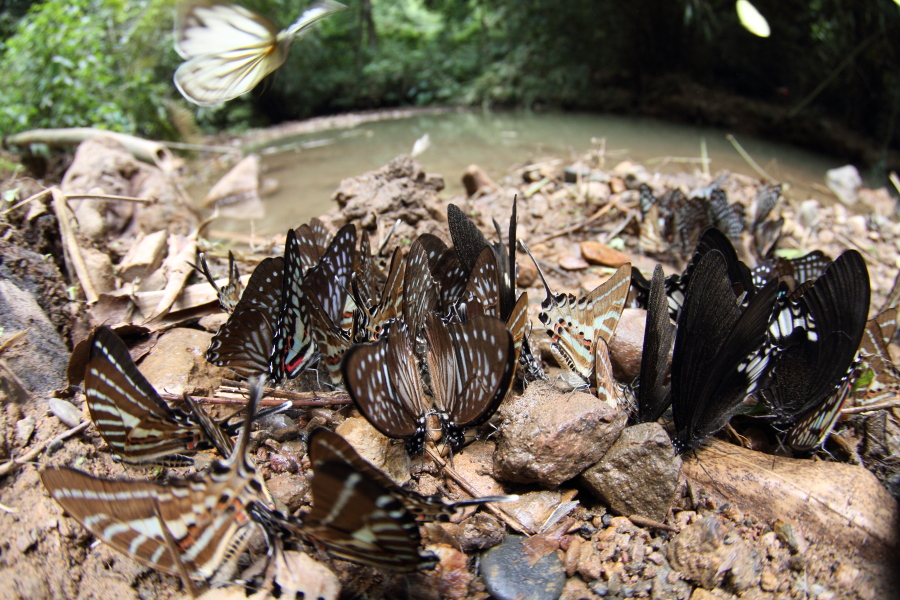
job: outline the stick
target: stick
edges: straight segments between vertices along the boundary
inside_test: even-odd
[[[701,138],[701,150],[702,168],[704,176],[708,179],[710,178],[710,160],[708,156],[707,144],[706,143],[705,138]]]
[[[482,496],[458,473],[447,464],[446,461],[435,452],[433,448],[426,446],[425,449],[426,454],[456,483],[468,494],[474,498]],[[494,514],[514,530],[527,535],[532,535],[535,533],[521,523],[518,519],[501,508],[491,503],[482,505],[488,510]]]
[[[14,334],[7,340],[0,345],[0,353],[1,353],[11,346],[28,333],[32,328],[28,328],[23,330],[19,331]]]
[[[530,245],[535,245],[544,243],[550,240],[576,231],[593,222],[598,220],[604,216],[621,201],[623,195],[619,195],[609,202],[588,218],[576,224],[537,239]]]
[[[152,203],[156,201],[149,199],[115,195],[91,194],[75,194],[66,196],[69,199],[98,199],[118,201],[123,201],[137,203]]]
[[[286,398],[292,400],[292,408],[315,407],[323,407],[345,405],[352,403],[348,395],[341,397],[323,398],[314,396],[306,398]],[[195,401],[210,404],[234,406],[246,406],[248,401],[244,398],[238,397],[231,398],[221,396],[217,397],[201,397],[191,396]],[[260,399],[259,406],[279,406],[284,403],[283,400],[278,400],[274,398],[270,398]],[[183,397],[172,394],[160,394],[164,399],[171,402],[183,402]]]
[[[737,151],[762,178],[769,181],[776,181],[768,173],[763,170],[743,148],[732,134],[727,134],[726,138],[733,146]]]
[[[17,466],[31,461],[35,458],[49,446],[62,441],[72,436],[85,430],[92,422],[86,420],[74,428],[70,429],[50,440],[39,444],[23,455],[0,465],[0,477],[7,475]]]
[[[900,398],[895,398],[895,399],[880,403],[843,409],[841,411],[841,415],[850,415],[879,410],[900,407]]]
[[[897,190],[899,193],[900,191],[900,177],[898,177],[897,173],[892,171],[889,176],[889,178],[892,183]]]
[[[871,261],[878,263],[892,270],[896,267],[895,266],[887,263],[864,248],[855,242],[836,231],[832,230],[835,237],[841,243],[849,248],[854,248],[858,250]]]
[[[663,523],[661,523],[639,515],[631,515],[627,518],[637,526],[662,530],[675,533],[679,533],[679,530]]]
[[[93,304],[98,300],[99,296],[95,289],[91,280],[90,275],[71,225],[71,212],[67,204],[67,198],[59,188],[54,187],[50,189],[53,199],[54,211],[58,220],[64,247],[69,255],[76,275],[84,291],[88,304]]]
[[[7,209],[0,214],[4,216],[26,204],[50,193],[50,189],[46,189],[38,192]]]

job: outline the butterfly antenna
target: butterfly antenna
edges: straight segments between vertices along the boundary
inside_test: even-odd
[[[537,261],[532,254],[529,249],[525,242],[521,240],[518,242],[532,260],[536,268],[537,272],[541,279],[547,295],[547,299],[552,299],[553,294]]]
[[[385,250],[389,241],[393,235],[396,229],[400,225],[401,220],[397,218],[391,228],[383,239],[375,256],[381,255]]]
[[[210,284],[218,294],[220,290],[215,281],[206,261],[204,253],[198,253],[198,261],[199,265],[186,261],[191,267],[205,277]],[[232,263],[233,265],[233,257],[231,257]],[[230,251],[229,254],[231,256]]]

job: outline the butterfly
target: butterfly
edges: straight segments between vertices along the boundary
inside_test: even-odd
[[[665,384],[669,355],[673,345],[674,329],[670,321],[662,267],[658,264],[654,270],[650,286],[640,372],[636,387],[637,407],[638,411],[637,418],[638,423],[650,422],[658,420],[669,404],[670,386]]]
[[[611,278],[584,297],[578,298],[571,294],[554,294],[538,266],[538,271],[546,292],[539,318],[551,339],[551,353],[562,367],[583,385],[590,383],[594,367],[595,357],[594,340],[601,338],[608,343],[616,329],[630,289],[631,265],[627,263],[615,272]]]
[[[832,259],[820,251],[816,250],[798,258],[792,259],[777,257],[761,261],[751,272],[754,286],[760,288],[770,281],[776,280],[780,277],[791,277],[796,284],[801,284],[818,278],[831,263]]]
[[[734,291],[734,282],[729,278],[728,263],[720,250],[710,250],[704,254],[695,267],[687,286],[683,309],[678,321],[672,363],[671,386],[671,400],[675,425],[673,444],[679,453],[695,447],[726,424],[743,399],[765,383],[778,350],[767,343],[768,326],[777,293],[777,284],[771,283],[757,293],[743,310]]]
[[[380,471],[363,459],[349,443],[338,434],[323,428],[316,428],[309,436],[309,455],[313,473],[310,485],[312,496],[312,509],[299,520],[293,517],[276,518],[277,525],[289,533],[311,541],[334,557],[394,572],[410,572],[434,567],[438,562],[434,553],[422,551],[418,523],[443,518],[461,507],[492,502],[514,501],[518,496],[493,496],[460,501],[449,501],[402,489]]]
[[[277,320],[269,365],[269,378],[276,383],[286,378],[295,378],[310,365],[318,349],[312,333],[310,319],[310,302],[317,302],[320,314],[326,316],[333,324],[342,320],[350,279],[355,263],[356,230],[354,225],[348,224],[340,229],[314,267],[304,271],[307,241],[299,239],[294,230],[289,230],[286,241],[284,262],[285,266],[279,316]]]
[[[788,434],[787,441],[792,450],[799,453],[808,452],[823,446],[834,427],[839,417],[844,403],[854,390],[857,379],[857,370],[861,362],[858,358],[852,362],[850,367],[828,397],[818,405],[801,416]]]
[[[264,258],[254,270],[241,297],[228,320],[222,325],[211,341],[206,353],[207,360],[213,364],[230,368],[246,378],[268,372],[276,325],[280,310],[283,286],[284,257]]]
[[[199,266],[191,263],[188,264],[204,276],[216,292],[218,301],[221,308],[228,313],[232,313],[240,298],[242,293],[243,287],[240,280],[240,274],[237,268],[233,254],[230,250],[228,254],[229,260],[229,279],[228,283],[220,288],[211,273],[203,253],[200,253],[198,257]]]
[[[186,99],[201,106],[213,106],[232,99],[250,91],[266,76],[284,63],[294,39],[305,34],[318,20],[348,7],[332,0],[321,0],[305,11],[294,24],[279,32],[267,18],[240,6],[219,0],[190,0],[182,5],[176,16],[175,33],[175,51],[186,61],[175,71],[174,84]]]
[[[405,321],[396,321],[389,326],[387,334],[376,343],[351,347],[346,353],[342,367],[345,385],[355,405],[374,427],[386,436],[407,440],[407,451],[413,454],[421,451],[428,433],[430,416],[434,418],[448,443],[456,450],[462,445],[464,429],[484,423],[496,410],[508,391],[513,372],[514,347],[512,339],[503,322],[495,318],[480,316],[460,324],[445,325],[435,313],[429,311],[424,320],[424,331],[426,343],[425,365],[430,383],[431,397],[425,395],[426,386],[415,353],[416,341]]]
[[[168,405],[135,366],[125,345],[108,326],[100,326],[91,334],[84,384],[88,408],[97,430],[121,462],[133,465],[187,466],[193,462],[185,453],[191,453],[213,444],[222,456],[230,454],[232,446],[230,436],[237,429],[212,420],[189,396],[185,396],[190,413]],[[255,415],[256,420],[282,409],[269,408]]]
[[[847,372],[860,346],[865,328],[870,297],[870,282],[865,262],[858,252],[850,250],[838,257],[815,282],[807,282],[790,294],[781,297],[769,328],[771,340],[783,351],[775,364],[772,384],[761,390],[761,398],[769,409],[776,423],[792,422],[824,401]]]
[[[195,592],[193,581],[207,582],[213,587],[232,581],[239,568],[239,560],[255,536],[265,534],[264,528],[252,518],[254,505],[263,502],[264,494],[247,454],[252,419],[262,393],[262,381],[252,381],[247,413],[238,442],[227,459],[214,461],[207,475],[160,483],[145,481],[102,479],[68,467],[46,469],[41,475],[42,482],[56,502],[91,533],[120,552],[147,566],[181,577],[186,588]]]

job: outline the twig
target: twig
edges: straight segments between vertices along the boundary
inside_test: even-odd
[[[160,141],[161,144],[169,148],[184,150],[230,154],[241,154],[242,150],[238,147],[218,146],[169,141]]]
[[[67,198],[59,188],[54,187],[50,189],[52,195],[54,209],[59,225],[64,247],[69,255],[74,271],[85,294],[86,299],[89,304],[95,303],[99,297],[90,278],[90,275],[71,225],[72,216],[67,204]]]
[[[747,152],[743,148],[732,134],[727,134],[726,138],[733,146],[736,150],[755,171],[764,179],[768,181],[776,181],[768,173],[763,170]]]
[[[31,330],[28,328],[18,332],[14,334],[7,340],[0,345],[0,353],[1,353],[11,346],[24,336]]]
[[[468,494],[474,498],[477,498],[483,495],[476,490],[458,473],[448,465],[446,461],[435,452],[433,448],[426,446],[425,451],[428,456],[456,483]],[[535,533],[524,525],[515,517],[492,503],[488,503],[483,506],[502,520],[514,530],[527,535],[532,535]]]
[[[657,529],[671,532],[678,533],[678,529],[670,526],[639,515],[631,515],[627,518],[633,523],[641,527]]]
[[[39,444],[23,455],[0,465],[0,477],[7,475],[17,466],[31,461],[35,458],[49,446],[62,441],[72,436],[85,430],[92,422],[86,421],[48,441]]]
[[[870,252],[860,245],[836,231],[832,230],[835,238],[845,246],[854,248],[867,257],[870,261],[878,263],[888,268],[893,270],[895,266],[884,261]]]
[[[558,231],[539,238],[531,243],[532,246],[546,242],[550,240],[576,231],[584,227],[589,224],[598,220],[607,214],[610,210],[618,205],[623,196],[620,194],[614,199],[602,207],[592,215],[581,222]]]
[[[323,398],[323,397],[311,395],[305,398],[299,398],[285,397],[291,400],[293,408],[312,407],[321,407],[345,405],[352,403],[348,395]],[[237,406],[247,406],[247,400],[239,397],[232,398],[226,397],[192,397],[195,401],[210,404]],[[280,395],[272,394],[270,398],[260,399],[259,406],[278,406],[284,403],[283,400],[274,399]],[[170,402],[183,402],[183,397],[173,394],[161,394],[162,398]],[[302,395],[296,392],[296,396]]]
[[[708,179],[710,178],[710,160],[708,156],[708,151],[706,142],[705,138],[701,138],[701,154],[703,175]]]
[[[50,193],[51,189],[46,189],[38,192],[7,209],[0,214],[4,216],[17,209],[37,199]]]
[[[154,200],[149,199],[115,195],[93,194],[76,194],[67,196],[68,199],[96,199],[120,201],[149,204],[154,202]]]
[[[895,398],[895,399],[876,404],[852,407],[841,410],[841,415],[850,415],[879,410],[895,408],[896,407],[900,407],[900,398]]]
[[[897,173],[892,171],[889,175],[889,178],[892,183],[897,190],[899,193],[900,191],[900,177],[898,177]]]

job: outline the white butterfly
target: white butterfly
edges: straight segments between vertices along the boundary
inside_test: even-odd
[[[175,72],[174,83],[186,99],[202,106],[211,106],[227,101],[252,90],[263,78],[285,62],[293,40],[304,33],[319,20],[333,13],[346,9],[345,5],[333,0],[320,0],[304,12],[296,22],[280,33],[268,19],[243,7],[220,0],[189,0],[180,8],[175,25],[175,49],[185,61]]]

